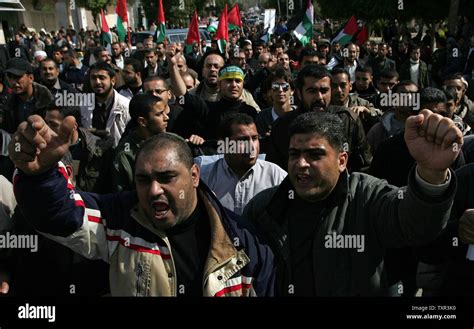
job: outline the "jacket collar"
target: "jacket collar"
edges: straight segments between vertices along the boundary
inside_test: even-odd
[[[233,257],[237,257],[242,261],[241,268],[251,261],[243,250],[238,251],[233,243],[238,237],[236,233],[230,226],[228,220],[227,215],[217,199],[214,195],[201,180],[197,191],[199,200],[202,202],[207,213],[210,224],[211,232],[211,236],[210,247],[205,267],[204,268],[204,274],[212,272],[213,268],[220,265]],[[165,232],[156,228],[138,204],[131,210],[131,216],[138,222],[152,232],[156,234],[168,243]]]
[[[289,179],[288,175],[282,182],[269,203],[266,208],[266,212],[283,227],[285,224],[286,216],[282,215],[289,206],[289,198],[290,192],[294,192],[294,188]],[[351,198],[353,196],[349,194],[349,175],[346,169],[339,177],[335,187],[331,193],[326,199],[322,200],[322,206],[326,209],[342,205],[345,201],[347,197]],[[285,199],[285,203],[281,201]]]

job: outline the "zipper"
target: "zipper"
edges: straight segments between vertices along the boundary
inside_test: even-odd
[[[141,295],[141,293],[140,295],[141,289],[140,284],[141,278],[144,272],[143,265],[140,263],[138,263],[137,272],[136,290],[136,295],[137,297]]]

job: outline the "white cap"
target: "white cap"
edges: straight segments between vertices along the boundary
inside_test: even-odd
[[[39,50],[34,52],[34,56],[35,58],[40,56],[45,58],[47,57],[47,53],[45,51]]]

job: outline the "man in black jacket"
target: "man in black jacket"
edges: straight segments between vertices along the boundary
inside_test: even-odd
[[[343,106],[338,106],[330,105],[331,101],[331,87],[332,77],[328,71],[322,66],[316,65],[308,65],[303,68],[298,75],[296,83],[298,95],[302,102],[298,109],[287,114],[279,118],[273,123],[267,149],[267,155],[266,160],[273,162],[285,170],[287,169],[289,137],[288,135],[289,127],[293,120],[303,113],[310,112],[324,111],[335,114],[340,117],[344,125],[345,137],[345,141],[344,145],[349,154],[349,162],[348,166],[351,171],[359,171],[367,169],[371,162],[372,157],[370,149],[361,120],[355,113]]]
[[[367,296],[391,294],[384,270],[385,249],[426,244],[434,240],[445,226],[448,219],[456,189],[456,178],[448,168],[459,152],[463,141],[462,134],[452,121],[428,110],[423,110],[419,115],[408,117],[405,130],[405,140],[411,154],[416,158],[417,166],[410,172],[407,188],[400,189],[390,185],[386,181],[361,173],[348,174],[346,168],[348,156],[343,147],[345,135],[341,121],[336,115],[324,112],[302,114],[295,119],[289,130],[290,139],[288,167],[288,176],[279,186],[263,191],[253,198],[244,210],[243,216],[252,220],[266,236],[266,240],[274,251],[277,264],[277,290],[279,294],[289,296]]]

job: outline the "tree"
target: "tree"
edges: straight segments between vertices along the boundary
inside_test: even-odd
[[[100,14],[101,9],[102,9],[111,4],[113,0],[73,0],[76,1],[76,6],[85,8],[86,9],[92,12],[93,17],[94,21],[94,23],[98,28],[97,20]]]

